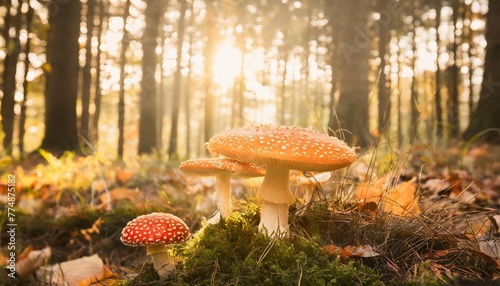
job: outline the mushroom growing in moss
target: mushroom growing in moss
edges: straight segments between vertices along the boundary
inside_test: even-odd
[[[220,217],[225,218],[231,214],[231,193],[230,178],[248,178],[264,176],[265,170],[252,164],[244,163],[236,160],[225,158],[204,158],[200,159],[194,159],[183,162],[179,167],[180,170],[191,175],[206,176],[215,176],[216,182],[214,197],[217,207],[217,214],[209,220],[208,223],[218,223]]]
[[[339,139],[331,136],[307,129],[298,127],[274,126],[257,126],[253,127],[240,127],[225,131],[214,136],[209,140],[208,147],[210,152],[220,154],[241,161],[258,165],[266,169],[266,174],[258,195],[262,200],[261,220],[258,228],[270,235],[286,235],[288,231],[288,217],[289,205],[293,203],[295,199],[289,188],[289,170],[295,170],[321,172],[336,170],[347,166],[355,160],[355,150]]]
[[[183,220],[172,214],[155,212],[146,215],[142,215],[127,223],[122,231],[120,239],[125,245],[132,246],[147,246],[147,255],[152,256],[153,265],[159,276],[163,279],[170,277],[175,271],[175,266],[171,260],[167,251],[166,245],[179,243],[185,241],[189,236],[189,229]]]

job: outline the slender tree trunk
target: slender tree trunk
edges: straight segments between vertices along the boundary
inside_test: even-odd
[[[121,43],[120,56],[119,67],[120,71],[119,90],[118,113],[118,150],[117,155],[119,159],[123,159],[124,149],[124,138],[125,116],[125,78],[126,76],[125,71],[125,67],[127,60],[127,52],[130,41],[128,32],[126,26],[130,11],[131,0],[127,0],[124,7],[122,18],[124,24],[123,29],[123,35]]]
[[[213,0],[206,0],[206,35],[205,60],[204,90],[205,94],[205,107],[204,112],[205,116],[204,125],[204,139],[207,143],[212,136],[214,131],[214,116],[213,112],[214,100],[212,90],[212,79],[213,75],[212,68],[214,60],[215,30],[215,16],[214,5]]]
[[[2,126],[4,134],[3,145],[6,154],[11,154],[12,150],[14,127],[15,113],[14,109],[15,105],[16,77],[17,67],[21,46],[19,35],[20,30],[22,13],[21,8],[24,1],[20,1],[17,7],[15,16],[10,15],[10,11],[6,11],[9,18],[10,16],[12,20],[11,26],[6,26],[7,34],[7,38],[5,38],[6,44],[6,53],[4,61],[3,86],[3,96],[1,100],[0,113],[2,120]],[[8,31],[10,28],[14,28],[15,34],[11,40],[8,35]]]
[[[329,116],[327,128],[327,131],[330,136],[337,136],[338,120],[337,114],[335,108],[335,94],[337,93],[338,81],[339,66],[340,56],[340,51],[339,47],[340,43],[339,36],[341,27],[338,14],[338,4],[335,2],[331,3],[327,0],[325,9],[329,16],[329,25],[333,32],[332,38],[332,42],[329,46],[330,52],[330,64],[332,71],[331,85],[330,94],[330,100],[328,104],[329,112]]]
[[[416,43],[416,26],[417,25],[413,24],[412,50],[412,61],[411,63],[413,72],[411,82],[411,121],[409,131],[409,135],[411,140],[416,140],[418,135],[419,125],[419,112],[418,105],[419,101],[418,88],[418,81],[417,83],[418,77],[416,71],[416,63],[418,54]]]
[[[472,59],[474,55],[472,45],[474,44],[473,39],[474,41],[474,33],[471,27],[472,19],[473,21],[472,3],[465,5],[466,15],[468,15],[468,19],[467,32],[467,41],[469,45],[467,50],[468,58],[468,73],[469,87],[468,85],[469,91],[469,100],[468,104],[469,110],[469,121],[471,120],[470,117],[472,116],[474,108],[474,87],[473,82],[474,68]]]
[[[181,74],[182,65],[183,45],[184,41],[185,27],[185,17],[187,6],[186,0],[180,0],[181,7],[180,8],[180,15],[178,25],[177,50],[176,66],[176,70],[174,74],[174,82],[172,102],[172,107],[171,130],[169,146],[168,150],[169,160],[171,161],[175,161],[179,159],[177,147],[178,133],[178,125],[180,104],[180,100],[182,96],[181,94],[182,72]]]
[[[99,121],[101,109],[101,100],[102,96],[101,85],[101,63],[102,53],[101,44],[104,30],[107,22],[107,17],[105,11],[104,0],[99,0],[99,24],[97,28],[97,43],[96,66],[95,86],[95,90],[94,101],[95,111],[92,118],[92,128],[91,128],[93,136],[92,136],[94,144],[97,146],[98,141],[99,137]]]
[[[458,138],[460,129],[459,112],[459,92],[458,88],[459,84],[459,69],[457,64],[458,56],[458,40],[457,25],[459,9],[457,1],[452,1],[453,15],[452,14],[453,28],[453,36],[454,34],[452,45],[453,64],[451,66],[449,70],[450,74],[449,87],[449,92],[450,100],[448,100],[449,105],[448,108],[448,121],[450,132],[450,138]]]
[[[278,95],[279,101],[278,99],[279,105],[277,108],[279,116],[278,121],[280,124],[284,125],[287,123],[286,116],[286,110],[287,110],[286,106],[287,102],[286,97],[286,86],[287,88],[286,79],[288,70],[288,57],[289,53],[285,45],[281,50],[282,50],[280,54],[284,55],[283,56],[281,62],[283,63],[282,68],[281,85],[280,92]]]
[[[186,134],[186,138],[185,142],[186,146],[186,157],[189,158],[191,153],[191,140],[192,142],[191,133],[191,97],[192,65],[193,47],[192,49],[193,43],[193,32],[189,36],[189,57],[187,65],[188,69],[188,73],[186,77],[186,88],[184,94],[184,106],[185,116]],[[193,14],[192,12],[190,18],[190,25],[192,24]]]
[[[18,143],[19,149],[20,157],[23,158],[25,150],[24,141],[25,129],[26,115],[28,95],[28,78],[27,80],[30,65],[29,54],[31,50],[31,42],[28,36],[24,48],[25,59],[24,57],[24,68],[23,87],[23,91],[24,95],[21,104],[19,123]],[[32,29],[31,28],[34,11],[30,4],[24,18],[25,20],[25,25],[27,36],[31,33]]]
[[[441,0],[437,0],[436,3],[436,20],[435,24],[436,32],[436,38],[437,54],[436,61],[435,84],[435,105],[436,127],[436,134],[438,138],[442,138],[443,134],[443,124],[442,120],[443,116],[442,106],[441,81],[441,71],[439,62],[441,41],[439,30],[440,25],[441,21],[441,11],[442,5]]]
[[[89,123],[90,115],[89,110],[92,79],[91,73],[92,63],[92,39],[94,28],[94,22],[95,8],[96,0],[87,0],[86,27],[87,27],[86,36],[86,43],[85,48],[86,52],[85,57],[85,64],[82,69],[82,82],[81,105],[82,107],[80,121],[80,132],[81,136],[87,140],[89,140]]]
[[[156,80],[157,54],[156,56],[157,39],[159,35],[159,26],[166,4],[166,0],[148,0],[145,12],[145,26],[142,38],[143,51],[142,68],[142,75],[140,99],[139,141],[138,154],[150,153],[158,146],[157,137],[157,84]]]
[[[166,88],[166,83],[165,70],[162,63],[163,63],[166,57],[166,52],[165,41],[167,37],[167,32],[161,29],[161,33],[160,42],[161,49],[160,60],[158,65],[160,77],[159,88],[159,92],[157,96],[157,128],[158,132],[157,137],[157,146],[159,150],[163,149],[164,119],[167,112],[166,106],[165,104],[167,95]],[[171,109],[168,110],[170,113]]]
[[[464,134],[465,139],[470,139],[481,132],[490,131],[485,134],[483,138],[489,142],[499,144],[500,140],[500,69],[498,68],[500,65],[500,1],[489,1],[489,8],[487,16],[486,32],[485,37],[487,42],[483,78],[478,104],[471,117],[470,123]]]
[[[50,25],[51,29],[48,44],[48,57],[51,68],[47,75],[45,97],[45,133],[42,141],[41,148],[51,152],[72,151],[78,151],[77,117],[76,112],[76,106],[78,91],[79,61],[79,51],[80,21],[81,5],[80,1],[70,1],[63,5],[59,5],[57,12],[50,15]]]
[[[388,135],[390,132],[390,121],[391,109],[390,92],[387,81],[388,79],[386,71],[387,69],[387,61],[386,61],[388,46],[390,39],[390,28],[383,24],[384,18],[381,18],[379,26],[379,39],[378,48],[379,52],[380,62],[379,70],[380,74],[378,82],[378,129],[379,135],[383,134]]]
[[[340,58],[339,63],[339,78],[340,92],[339,101],[337,107],[337,112],[339,120],[339,129],[348,130],[344,133],[347,143],[365,147],[371,145],[372,141],[372,137],[369,131],[368,113],[369,91],[369,51],[371,39],[367,34],[369,14],[369,5],[368,1],[362,1],[340,0],[338,5],[343,14],[340,19],[342,26],[339,37]]]

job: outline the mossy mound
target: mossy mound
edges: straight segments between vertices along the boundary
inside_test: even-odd
[[[319,240],[314,238],[310,239],[292,235],[290,238],[272,239],[258,232],[259,212],[255,205],[249,204],[242,213],[237,213],[215,225],[208,225],[194,235],[184,247],[179,247],[174,250],[179,259],[178,272],[176,284],[185,285],[321,285],[381,285],[378,275],[371,269],[355,261],[342,261],[323,252]]]

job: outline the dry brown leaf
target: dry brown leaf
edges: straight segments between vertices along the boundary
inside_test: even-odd
[[[92,239],[91,234],[95,233],[99,234],[100,232],[100,228],[102,224],[104,221],[100,216],[93,224],[91,228],[85,229],[81,229],[80,231],[87,241],[92,241]]]
[[[84,278],[97,276],[102,270],[104,265],[102,259],[97,255],[88,256],[45,267],[40,267],[36,272],[38,279],[49,285],[62,285],[77,286],[80,280],[84,279]]]
[[[500,258],[500,242],[492,240],[488,240],[490,241],[481,241],[479,242],[479,246],[480,250],[489,256],[495,258]]]
[[[21,254],[20,254],[16,263],[16,272],[20,277],[24,277],[37,269],[41,266],[47,263],[51,255],[51,248],[49,247],[39,250],[32,250],[32,247],[30,246]]]
[[[82,279],[78,282],[78,286],[93,286],[91,285],[107,286],[118,285],[120,281],[119,276],[111,271],[106,265],[104,265],[102,270],[99,274]]]
[[[332,244],[328,244],[323,247],[323,251],[331,255],[338,255],[343,258],[360,257],[373,257],[381,255],[372,249],[374,248],[373,247],[369,245],[349,246],[343,247],[345,248],[338,247]]]

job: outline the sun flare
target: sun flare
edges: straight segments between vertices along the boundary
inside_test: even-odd
[[[240,72],[242,61],[242,55],[240,51],[232,45],[229,41],[224,41],[218,48],[214,58],[214,65],[212,69],[213,73],[213,81],[225,90],[229,89],[233,84]]]

